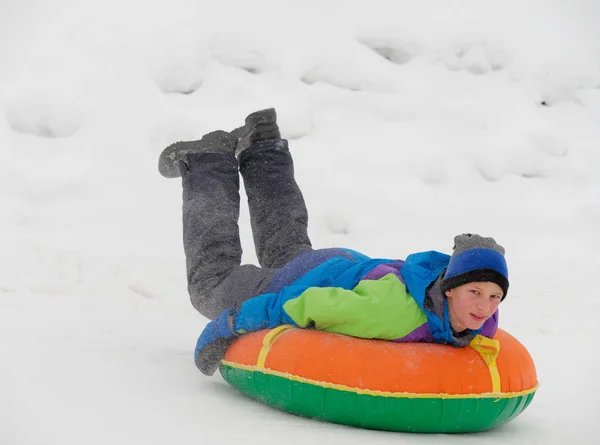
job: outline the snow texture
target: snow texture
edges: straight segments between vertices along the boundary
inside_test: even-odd
[[[595,444],[598,440],[598,334],[600,251],[600,6],[596,0],[504,2],[425,0],[192,1],[146,2],[129,0],[77,1],[7,0],[0,5],[0,389],[0,443],[9,445],[267,443],[398,444]],[[501,308],[500,325],[527,346],[536,363],[541,387],[529,410],[508,425],[480,435],[424,436],[367,431],[292,416],[244,398],[219,377],[204,378],[193,365],[193,345],[206,320],[192,308],[187,293],[181,234],[181,182],[163,179],[156,171],[159,152],[173,141],[197,138],[212,130],[237,128],[250,111],[273,106],[278,110],[283,135],[289,139],[298,177],[310,211],[310,233],[315,247],[346,246],[373,256],[402,258],[413,252],[433,249],[450,253],[454,235],[467,232],[492,236],[507,249],[512,290]],[[240,220],[245,262],[256,263],[246,207]]]

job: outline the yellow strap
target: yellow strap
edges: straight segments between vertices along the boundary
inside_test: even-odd
[[[272,346],[279,337],[282,334],[288,330],[295,328],[291,325],[281,325],[267,333],[263,339],[263,344],[260,352],[259,353],[256,366],[259,368],[264,368],[268,353],[269,353]]]
[[[501,381],[496,361],[500,348],[500,342],[480,335],[476,335],[469,345],[478,352],[484,359],[489,369],[492,382],[492,392],[501,392]]]

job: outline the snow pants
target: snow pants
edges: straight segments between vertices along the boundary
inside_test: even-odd
[[[183,239],[187,270],[188,288],[193,306],[204,316],[213,319],[226,309],[238,309],[244,301],[264,292],[280,269],[297,256],[312,249],[307,230],[308,215],[304,199],[294,176],[293,161],[286,140],[278,139],[258,142],[241,153],[238,160],[234,155],[218,153],[203,153],[188,155],[186,163],[181,163],[183,191]],[[240,207],[239,180],[240,173],[247,194],[253,238],[260,267],[240,264],[242,252],[238,223]]]

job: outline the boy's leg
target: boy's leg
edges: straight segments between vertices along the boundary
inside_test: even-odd
[[[300,254],[313,249],[307,232],[308,214],[303,196],[294,176],[293,161],[288,146],[287,140],[276,138],[256,142],[239,154],[239,169],[243,178],[248,201],[255,247],[260,266],[268,268],[280,268]]]
[[[239,211],[239,186],[238,163],[233,153],[213,153],[188,153],[180,163],[183,188],[183,238],[187,269],[188,287],[192,303],[197,310],[207,317],[213,319],[224,310],[232,308],[237,309],[246,300],[262,293],[278,271],[271,269],[262,269],[252,265],[240,265],[242,252],[240,242],[238,225]]]

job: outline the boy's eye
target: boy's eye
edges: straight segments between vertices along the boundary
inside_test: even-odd
[[[474,289],[472,289],[471,292],[477,295],[479,294],[479,291]]]
[[[501,296],[497,295],[492,295],[492,298],[497,299],[501,299]]]

